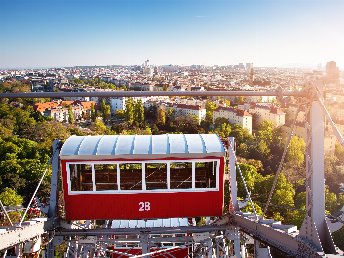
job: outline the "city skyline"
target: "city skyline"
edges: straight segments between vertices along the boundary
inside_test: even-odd
[[[341,14],[344,6],[344,2],[337,0],[322,1],[318,0],[293,0],[289,1],[283,0],[274,1],[270,0],[257,1],[221,0],[209,1],[181,0],[123,0],[113,1],[107,0],[95,1],[85,0],[17,1],[6,0],[1,3],[4,11],[0,18],[0,22],[3,26],[0,46],[0,68],[22,68],[94,65],[129,65],[142,64],[147,58],[155,65],[173,64],[184,65],[198,64],[203,65],[228,65],[243,62],[253,62],[255,66],[300,66],[316,67],[320,62],[324,68],[328,61],[334,60],[340,68],[344,68],[344,36],[340,30],[344,22],[344,18]]]

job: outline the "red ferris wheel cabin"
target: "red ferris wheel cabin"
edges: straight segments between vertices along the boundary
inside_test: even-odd
[[[222,142],[216,134],[167,134],[165,135],[116,135],[94,136],[72,136],[65,141],[60,154],[62,173],[65,209],[66,220],[93,219],[141,219],[208,216],[221,216],[223,205],[223,184],[225,151]]]

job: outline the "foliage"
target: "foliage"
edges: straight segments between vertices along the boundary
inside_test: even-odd
[[[16,223],[20,221],[21,217],[21,213],[18,211],[12,211],[7,213],[10,218],[12,223]],[[0,225],[3,226],[11,226],[11,225],[4,213],[1,213],[0,216]]]
[[[46,122],[37,124],[34,128],[34,133],[31,138],[35,141],[39,143],[40,143],[41,147],[45,148],[45,149],[50,151],[53,140],[60,139],[58,140],[64,141],[70,136],[69,127],[55,121],[48,121]]]
[[[134,107],[134,117],[136,125],[140,127],[143,127],[145,124],[144,108],[143,104],[141,100],[137,100]]]
[[[7,187],[5,188],[4,188],[0,195],[0,199],[3,205],[5,206],[18,205],[22,205],[23,201],[23,197],[17,194],[16,191],[8,187]]]
[[[29,83],[25,84],[17,81],[8,81],[0,83],[0,92],[3,93],[13,93],[26,92],[30,92],[31,90]]]
[[[101,115],[103,119],[104,122],[106,123],[110,122],[111,116],[111,109],[110,105],[105,102],[105,99],[102,99],[101,104]]]
[[[219,117],[215,119],[214,124],[215,128],[219,128],[223,123],[228,123],[228,120],[226,118],[222,117]]]
[[[213,122],[213,111],[218,107],[216,103],[211,101],[207,101],[206,104],[206,113],[205,122],[209,124],[212,124]]]
[[[124,110],[118,109],[120,110],[116,110],[115,115],[118,119],[125,119],[126,114],[125,110]]]
[[[109,130],[104,123],[101,118],[99,120],[99,118],[90,126],[91,130],[97,134],[102,135],[107,134],[105,133],[109,131]]]
[[[336,212],[339,207],[338,208],[337,199],[337,195],[334,193],[330,192],[328,187],[326,187],[325,190],[325,209],[331,213],[332,213]]]
[[[171,132],[178,133],[191,133],[189,134],[196,133],[202,133],[203,131],[198,121],[197,117],[193,116],[171,116],[173,117],[169,117],[169,124],[166,125],[166,129]]]
[[[254,166],[246,164],[240,164],[239,166],[246,184],[248,191],[253,192],[255,188],[256,182],[260,181],[262,176],[259,174]],[[246,198],[247,194],[245,190],[244,184],[238,170],[237,175],[237,176],[238,197],[245,198]]]
[[[262,209],[257,203],[253,202],[253,205],[255,210],[257,214],[257,215],[261,215],[263,214],[263,210]],[[242,210],[243,212],[247,212],[254,213],[254,211],[251,204],[249,202]]]
[[[344,163],[344,147],[338,144],[336,144],[335,147],[335,151],[334,155],[338,160],[339,163]]]
[[[73,124],[75,121],[74,115],[71,104],[68,108],[68,123]]]
[[[305,143],[303,139],[296,136],[292,136],[289,147],[287,153],[285,162],[284,169],[286,173],[292,182],[299,179],[301,174],[303,176],[302,172],[304,171],[305,163],[305,152],[306,148]]]
[[[232,132],[231,125],[227,123],[222,123],[219,127],[215,128],[214,133],[216,133],[220,138],[225,140],[226,139],[230,136],[231,132]]]
[[[91,119],[94,123],[95,122],[97,114],[96,113],[95,107],[93,103],[91,105]]]
[[[341,249],[342,250],[344,250],[344,225],[341,229],[333,233],[332,234],[333,239],[337,247]]]
[[[158,108],[157,117],[157,123],[161,126],[165,126],[166,122],[166,113],[164,109],[165,108]]]
[[[115,84],[106,82],[99,78],[89,79],[83,79],[77,78],[73,80],[74,83],[78,85],[84,85],[95,86],[95,87],[104,89],[121,90],[126,89],[126,86],[122,85],[116,86]]]

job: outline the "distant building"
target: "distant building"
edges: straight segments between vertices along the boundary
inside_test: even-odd
[[[186,91],[184,90],[186,89],[181,86],[173,86],[172,89],[172,91],[178,92],[179,91]]]
[[[142,71],[143,75],[147,76],[148,77],[152,77],[154,73],[154,68],[149,65],[149,60],[146,60],[142,66]]]
[[[326,76],[327,82],[333,84],[337,84],[339,81],[339,70],[336,65],[336,63],[335,61],[331,61],[326,64]]]
[[[77,122],[82,120],[86,117],[90,117],[92,105],[95,107],[96,103],[91,101],[86,102],[78,101],[79,100],[73,101],[65,101],[60,100],[56,101],[42,103],[38,103],[34,104],[34,109],[39,112],[43,115],[48,117],[52,117],[55,121],[62,122],[68,122],[69,118],[69,107],[71,106],[75,121]]]
[[[244,128],[247,129],[252,135],[252,115],[248,113],[248,112],[244,110],[236,109],[229,107],[219,107],[219,108],[213,111],[213,123],[214,123],[216,119],[222,117],[222,118],[226,118],[230,124],[234,124],[239,125]]]
[[[273,123],[276,127],[279,127],[285,124],[285,114],[282,110],[275,106],[271,105],[260,105],[256,104],[252,103],[254,104],[245,104],[244,110],[248,110],[250,114],[254,114],[257,123],[258,124],[262,123],[264,121],[269,121]]]
[[[153,106],[158,106],[160,102],[161,103],[167,102],[169,101],[169,97],[167,96],[153,96],[149,97],[133,97],[131,98],[135,101],[141,100],[142,103],[145,108],[149,108]],[[114,97],[110,99],[110,104],[111,110],[114,114],[117,110],[126,110],[126,102],[128,101],[128,97]]]
[[[126,104],[127,98],[125,97],[113,97],[112,99],[111,97],[110,103],[110,107],[112,112],[114,113],[118,110],[125,110],[126,108]]]
[[[244,98],[247,103],[272,103],[277,101],[277,100],[276,96],[248,96]]]
[[[153,91],[154,89],[154,85],[145,83],[137,82],[133,82],[135,83],[130,83],[129,85],[129,89],[137,91]]]
[[[204,87],[202,86],[192,86],[191,89],[191,91],[205,91]]]
[[[246,71],[249,72],[250,72],[251,69],[253,69],[253,63],[246,63]]]
[[[198,119],[199,123],[203,120],[205,119],[206,113],[206,109],[200,106],[196,105],[178,104],[176,104],[171,107],[174,109],[176,117],[177,116],[194,116]]]

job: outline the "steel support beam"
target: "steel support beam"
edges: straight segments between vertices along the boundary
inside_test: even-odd
[[[148,257],[151,257],[147,254],[150,253],[149,236],[146,234],[141,234],[140,237],[140,244],[142,251],[142,255],[146,255],[144,257],[150,258]]]
[[[230,226],[225,232],[225,237],[233,243],[234,254],[236,258],[238,258],[245,257],[245,256],[241,254],[240,243],[240,235],[239,228],[234,226]]]
[[[61,145],[61,141],[59,140],[55,140],[52,146],[53,150],[52,159],[52,167],[51,186],[50,199],[49,203],[48,218],[55,218],[57,215],[57,209],[58,189],[59,168],[59,152]]]
[[[150,237],[149,240],[150,243],[173,242],[180,242],[182,243],[193,242],[194,240],[192,236],[185,236],[183,237]],[[102,243],[128,243],[126,242],[135,243],[139,243],[140,241],[139,237],[135,240],[130,240],[130,242],[127,238],[123,237],[119,238],[116,237],[116,239],[98,239],[97,242]]]
[[[64,229],[62,228],[54,234],[57,236],[83,236],[116,235],[139,235],[143,233],[150,234],[177,234],[192,233],[213,232],[222,230],[226,230],[227,225],[208,225],[204,226],[197,226],[177,227],[173,228],[169,227],[163,228],[165,227],[155,228],[133,228],[129,229],[125,228],[113,229]]]
[[[305,92],[299,91],[290,91],[282,92],[280,89],[275,91],[207,91],[199,92],[186,91],[182,92],[166,91],[116,91],[98,92],[94,91],[92,92],[40,92],[18,93],[1,93],[0,98],[53,98],[76,97],[101,97],[105,98],[110,97],[134,97],[157,96],[193,96],[197,97],[224,96],[222,97],[231,96],[291,96],[300,97],[305,96]]]
[[[254,248],[255,258],[270,258],[272,257],[270,253],[270,248],[267,246],[262,246],[262,244],[259,240],[255,240],[254,243]]]
[[[228,149],[229,163],[230,185],[230,194],[231,198],[229,208],[229,212],[238,211],[239,211],[239,207],[237,197],[237,185],[236,174],[235,155],[235,141],[234,137],[229,137],[228,140],[229,145]]]
[[[289,234],[281,230],[273,228],[265,224],[261,224],[256,222],[252,219],[243,216],[239,214],[232,214],[232,222],[239,227],[242,231],[256,239],[270,246],[274,247],[283,252],[294,257],[313,258],[319,257],[323,257],[324,253],[322,252],[318,252],[310,245],[302,239],[298,237],[298,234],[296,233]]]
[[[336,253],[336,249],[326,222],[325,211],[325,188],[324,165],[324,136],[325,132],[324,115],[322,107],[318,99],[311,102],[308,114],[308,124],[306,124],[307,137],[306,148],[306,217],[300,230],[300,237],[311,244],[317,251],[332,254]]]
[[[2,250],[7,249],[11,247],[29,240],[37,236],[39,236],[45,233],[52,228],[52,222],[50,221],[46,221],[44,222],[38,222],[34,224],[30,225],[23,225],[22,227],[16,228],[14,227],[5,232],[0,234],[0,250]]]

